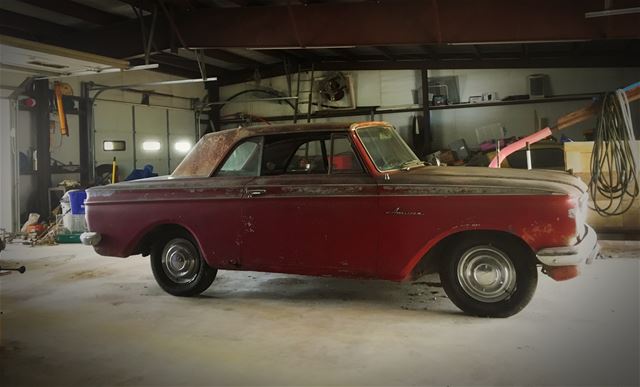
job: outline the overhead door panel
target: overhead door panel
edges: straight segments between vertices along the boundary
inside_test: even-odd
[[[116,157],[118,168],[118,180],[123,180],[134,169],[134,148],[133,133],[132,106],[129,104],[105,101],[97,101],[94,105],[94,120],[95,124],[94,143],[94,154],[96,166],[103,164],[111,164],[114,156]],[[124,141],[125,145],[125,149],[121,151],[105,150],[105,141]]]
[[[186,154],[193,146],[196,139],[195,116],[193,111],[185,110],[169,110],[169,145],[170,167],[172,172],[182,160]]]
[[[169,173],[168,160],[168,146],[167,109],[147,106],[136,105],[134,108],[135,114],[135,124],[136,168],[141,169],[146,165],[152,165],[154,172],[160,175],[165,175]]]

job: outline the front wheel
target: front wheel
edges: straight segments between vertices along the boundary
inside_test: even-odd
[[[154,277],[161,288],[170,294],[177,296],[192,296],[200,294],[210,286],[216,277],[217,270],[211,267],[203,260],[197,247],[192,238],[186,235],[175,235],[163,238],[154,245],[151,254],[151,265]]]
[[[455,245],[441,266],[440,275],[445,291],[454,304],[467,314],[485,317],[508,317],[517,313],[529,303],[535,291],[537,284],[537,270],[535,260],[531,253],[514,241],[496,237],[474,237],[464,239]]]

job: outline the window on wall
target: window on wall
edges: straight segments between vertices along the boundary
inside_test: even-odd
[[[182,141],[178,141],[174,143],[174,150],[179,153],[182,154],[186,154],[192,147],[192,143],[189,141],[184,140]]]
[[[126,149],[126,142],[123,140],[107,140],[103,141],[103,150],[106,151],[125,151]]]
[[[148,152],[155,152],[160,150],[161,148],[161,144],[159,141],[149,140],[151,141],[146,141],[142,142],[142,150]]]

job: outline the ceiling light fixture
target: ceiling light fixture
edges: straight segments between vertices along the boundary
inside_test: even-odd
[[[585,13],[585,18],[595,18],[600,17],[615,16],[640,13],[640,7],[634,7],[630,8],[616,9],[589,12]]]
[[[120,85],[112,86],[95,86],[94,90],[107,89],[116,89],[129,88],[151,86],[174,85],[181,84],[198,83],[203,82],[216,81],[218,77],[210,77],[205,79],[200,78],[192,79],[185,79],[162,81],[145,83],[141,84]]]

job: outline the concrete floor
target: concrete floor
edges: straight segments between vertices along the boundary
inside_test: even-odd
[[[636,242],[605,243],[605,254],[614,256],[586,267],[579,279],[558,283],[542,275],[533,302],[521,313],[508,319],[484,319],[465,316],[446,298],[435,276],[413,283],[398,284],[380,281],[355,281],[247,272],[221,271],[213,286],[199,298],[181,299],[164,294],[154,283],[147,258],[122,259],[99,257],[89,248],[73,245],[34,248],[13,244],[0,256],[3,265],[26,264],[27,273],[1,276],[1,385],[19,385],[453,385],[638,385],[640,381],[640,244]]]

